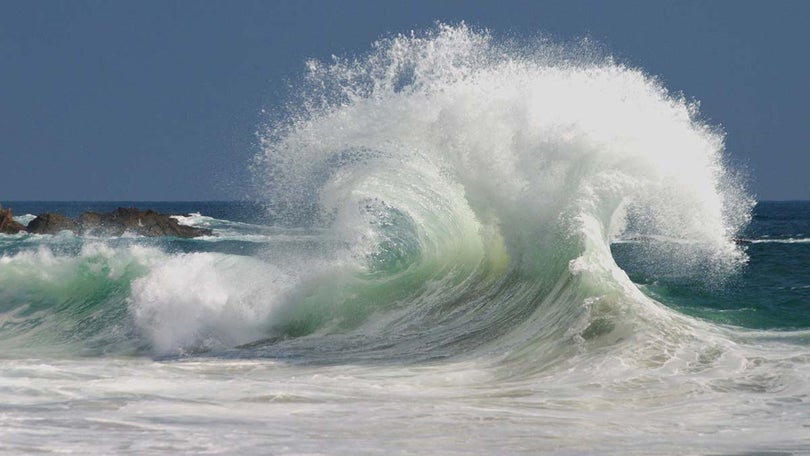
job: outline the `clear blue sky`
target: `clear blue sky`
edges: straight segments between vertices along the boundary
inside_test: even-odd
[[[490,29],[496,35],[533,35],[542,33],[564,42],[587,35],[607,47],[615,56],[660,77],[668,88],[701,100],[703,116],[727,131],[727,147],[734,161],[745,164],[753,178],[751,188],[759,199],[810,199],[810,1],[465,1],[23,1],[0,1],[0,200],[171,200],[238,199],[248,195],[248,161],[256,152],[255,132],[263,119],[261,110],[277,107],[289,81],[302,74],[306,58],[327,58],[332,54],[361,54],[380,36],[429,28],[436,20]]]

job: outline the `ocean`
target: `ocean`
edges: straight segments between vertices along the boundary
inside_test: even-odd
[[[251,165],[260,195],[255,202],[58,202],[0,201],[23,224],[45,211],[70,215],[132,206],[176,215],[181,224],[212,229],[213,235],[190,239],[54,234],[0,235],[0,453],[165,454],[481,454],[642,454],[773,455],[810,453],[810,202],[757,202],[725,151],[723,131],[702,121],[697,102],[667,91],[655,77],[601,55],[587,44],[505,43],[465,27],[440,25],[431,33],[385,38],[365,57],[308,63],[309,71],[283,115],[270,119],[260,132],[261,151]]]

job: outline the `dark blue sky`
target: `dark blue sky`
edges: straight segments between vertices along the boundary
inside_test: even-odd
[[[37,1],[5,1],[0,3],[0,200],[151,200],[239,199],[249,195],[247,164],[256,151],[255,131],[263,119],[261,109],[276,109],[289,83],[303,72],[305,59],[366,52],[371,42],[385,35],[429,28],[436,20],[490,29],[496,35],[546,35],[565,42],[586,35],[607,47],[615,56],[660,77],[667,87],[700,100],[704,117],[725,129],[730,157],[750,170],[751,188],[759,199],[810,199],[810,58],[810,2],[682,1],[361,1]]]

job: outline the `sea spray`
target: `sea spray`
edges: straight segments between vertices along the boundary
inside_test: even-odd
[[[529,346],[541,339],[557,345],[585,339],[620,340],[667,313],[640,293],[611,257],[610,242],[625,235],[669,240],[651,243],[646,253],[651,260],[700,269],[708,280],[721,280],[747,260],[743,252],[732,239],[749,220],[752,201],[734,174],[725,168],[722,131],[701,122],[697,103],[668,92],[655,78],[598,52],[590,42],[562,47],[543,41],[515,45],[469,27],[441,25],[425,34],[400,35],[377,42],[369,54],[358,58],[335,58],[329,63],[312,61],[289,116],[268,126],[262,137],[264,150],[258,160],[269,197],[280,213],[318,210],[314,219],[344,241],[346,258],[335,265],[356,279],[374,268],[373,261],[403,243],[411,277],[374,275],[374,283],[340,280],[334,284],[338,294],[316,298],[309,317],[299,313],[296,318],[318,318],[314,313],[327,311],[331,318],[347,318],[346,313],[384,314],[396,307],[403,314],[388,325],[374,325],[377,336],[403,333],[397,322],[408,320],[424,344],[448,345],[454,340],[465,346],[500,344],[518,320],[533,322],[516,333]],[[453,315],[444,321],[424,318],[436,314]],[[387,226],[392,213],[405,222]],[[371,286],[378,290],[370,297],[362,297]],[[486,334],[471,342],[471,333]]]

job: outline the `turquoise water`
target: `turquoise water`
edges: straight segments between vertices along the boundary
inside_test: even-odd
[[[694,271],[649,264],[645,256],[646,243],[620,240],[611,246],[617,261],[646,294],[676,310],[711,322],[756,329],[793,330],[810,328],[810,202],[759,202],[754,208],[752,221],[741,234],[742,247],[748,257],[748,263],[733,275],[718,283]],[[148,207],[164,213],[200,213],[207,219],[199,226],[216,227],[228,233],[216,240],[144,239],[120,239],[104,240],[108,245],[121,246],[136,244],[153,245],[169,253],[213,252],[255,256],[266,249],[257,239],[274,244],[273,234],[283,238],[290,232],[304,233],[312,227],[278,226],[264,205],[257,203],[235,202],[2,202],[4,207],[12,207],[19,216],[50,211],[75,216],[84,211],[109,211],[118,207]],[[41,244],[63,255],[79,253],[88,240],[67,236],[56,243],[38,236],[8,236],[0,239],[0,256],[9,257],[35,248]],[[127,288],[138,275],[134,273],[121,283],[110,285],[98,284],[100,290],[87,290],[88,296],[74,296],[79,300],[98,299],[117,287]],[[383,268],[396,267],[408,253],[396,250],[389,253],[390,258],[377,258]],[[59,307],[59,301],[40,303],[37,308]],[[14,303],[5,302],[3,308],[9,310],[15,307]],[[256,236],[255,240],[240,237]]]
[[[749,258],[745,267],[719,284],[689,271],[674,270],[661,266],[657,268],[643,263],[643,248],[634,243],[614,244],[613,250],[619,264],[627,270],[630,276],[650,296],[679,311],[715,322],[756,329],[777,329],[782,330],[810,328],[810,203],[798,201],[784,202],[760,202],[754,208],[752,222],[739,236],[747,242],[742,246]]]

